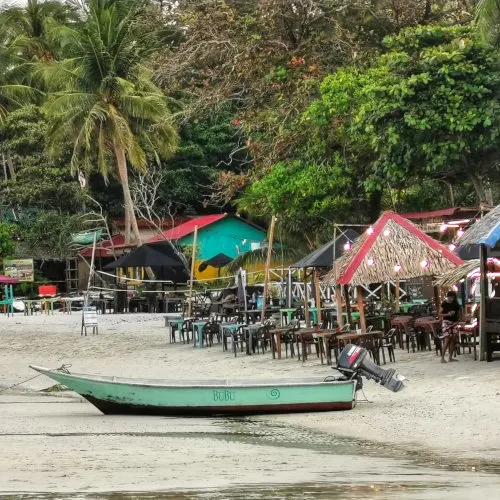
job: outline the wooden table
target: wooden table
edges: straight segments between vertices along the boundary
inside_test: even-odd
[[[373,349],[367,348],[367,350],[371,350],[374,359],[377,364],[380,365],[378,350],[378,346],[376,343],[376,341],[384,337],[384,332],[380,331],[370,331],[372,332],[358,333],[352,332],[344,334],[339,335],[336,337],[339,342],[343,340],[344,346],[349,343],[358,344],[364,347],[364,341],[369,340],[373,342]]]
[[[321,364],[324,364],[325,343],[330,337],[339,334],[334,330],[305,329],[294,331],[297,344],[298,357],[300,361],[299,341],[302,347],[302,360],[304,363],[307,358],[306,345],[305,343],[308,338],[317,339],[318,341],[319,352],[321,361]]]
[[[275,354],[277,354],[277,358],[281,360],[281,345],[282,337],[289,334],[295,331],[299,331],[295,327],[289,326],[284,326],[282,327],[278,327],[270,330],[271,335],[274,340],[273,344],[271,347],[273,359],[275,359]]]
[[[415,329],[421,329],[427,334],[425,338],[426,348],[427,346],[430,352],[432,349],[430,339],[431,336],[440,329],[441,325],[441,320],[431,316],[427,317],[422,317],[416,318],[414,323]]]

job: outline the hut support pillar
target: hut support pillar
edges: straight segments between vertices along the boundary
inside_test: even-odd
[[[487,248],[484,244],[480,244],[480,294],[481,298],[480,305],[479,339],[479,360],[483,362],[486,358],[486,308],[488,293],[487,261]]]
[[[321,293],[319,279],[319,271],[316,269],[314,269],[314,278],[315,298],[315,302],[317,314],[317,325],[321,325],[322,321],[321,314]]]
[[[357,288],[357,296],[358,310],[360,314],[360,327],[362,331],[362,332],[366,332],[366,320],[364,307],[363,296],[363,288],[359,285]]]
[[[335,295],[337,310],[337,323],[339,328],[342,328],[343,324],[342,303],[342,297],[341,286],[336,284],[335,289]]]
[[[396,277],[395,286],[395,312],[398,313],[400,308],[400,283],[399,276]]]
[[[440,297],[440,287],[436,285],[433,287],[434,293],[434,301],[436,310],[439,314],[441,304]]]
[[[344,285],[343,287],[345,303],[346,305],[347,323],[351,325],[352,325],[352,321],[351,306],[349,294],[349,287],[348,285]]]
[[[304,310],[306,325],[307,328],[310,328],[310,322],[309,303],[308,282],[307,280],[308,276],[307,272],[307,268],[305,268],[304,271]]]

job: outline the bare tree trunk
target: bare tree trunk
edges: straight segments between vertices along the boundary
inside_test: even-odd
[[[131,240],[130,227],[132,228],[138,247],[142,244],[141,236],[138,227],[130,191],[126,161],[125,152],[115,142],[114,147],[117,162],[119,175],[123,190],[125,211],[125,243],[130,243]]]
[[[479,199],[480,206],[490,207],[494,207],[492,191],[488,181],[481,175],[473,172],[470,176],[472,182],[475,190]]]
[[[447,199],[450,207],[455,207],[454,193],[453,186],[450,182],[444,181],[445,184],[447,189]]]
[[[12,158],[9,153],[7,156],[7,163],[10,175],[12,180],[15,180],[15,171],[13,162]]]

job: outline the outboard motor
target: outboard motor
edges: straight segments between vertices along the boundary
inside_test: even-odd
[[[358,374],[368,379],[372,379],[393,392],[398,392],[404,388],[403,381],[406,379],[400,375],[396,375],[395,369],[388,369],[386,370],[381,368],[370,360],[368,355],[368,351],[362,347],[350,344],[344,347],[338,359],[337,370],[352,380]]]

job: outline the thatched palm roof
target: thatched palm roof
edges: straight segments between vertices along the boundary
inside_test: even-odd
[[[450,287],[454,285],[463,279],[476,270],[479,270],[480,263],[479,259],[474,259],[468,261],[461,265],[444,273],[437,278],[434,282],[435,285],[443,287]]]
[[[361,285],[389,281],[397,278],[408,279],[426,275],[431,276],[439,275],[462,264],[464,262],[444,246],[420,230],[417,226],[393,212],[388,211],[383,214],[372,227],[370,231],[366,231],[355,243],[352,249],[335,262],[333,270],[325,276],[325,281],[330,284],[342,284]],[[401,266],[398,273],[395,266]],[[422,263],[427,264],[423,268]]]
[[[464,263],[464,264],[443,274],[436,279],[434,283],[436,285],[444,287],[449,287],[459,282],[459,281],[472,275],[479,276],[480,270],[480,259],[475,259]],[[500,270],[500,261],[495,258],[488,259],[487,264],[488,273],[495,273],[494,278]]]
[[[494,247],[500,239],[500,205],[498,205],[487,214],[469,228],[460,239],[460,246],[471,244],[484,244],[490,247]]]

